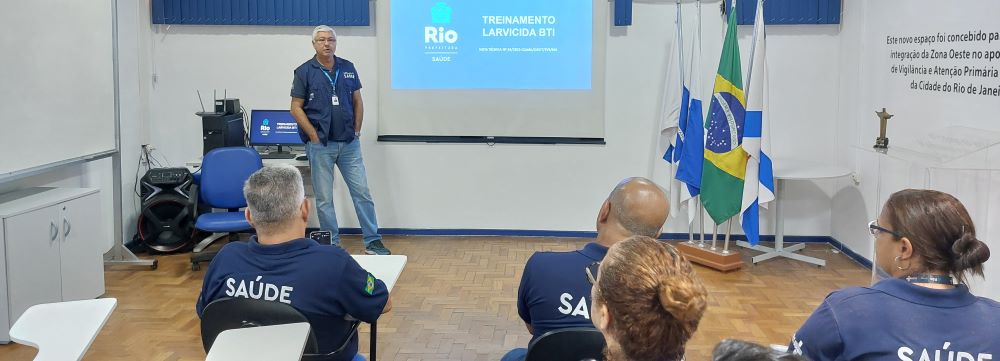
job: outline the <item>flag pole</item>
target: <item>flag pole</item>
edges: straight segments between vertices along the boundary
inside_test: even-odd
[[[682,90],[684,87],[685,81],[683,51],[683,31],[681,7],[681,0],[676,0],[676,30],[678,33],[676,37],[678,43],[677,46],[678,51],[677,52],[678,61],[680,68],[678,79],[679,77],[681,88]],[[679,124],[685,119],[679,119],[678,122]],[[682,103],[682,107],[687,106]]]
[[[734,217],[729,219],[728,222],[728,226],[726,234],[724,243],[723,254],[728,254],[729,252],[729,247],[730,239],[732,228],[732,223],[735,216]]]
[[[711,250],[717,250],[716,243],[717,245],[718,232],[719,224],[715,224],[714,220],[713,223],[714,224],[713,231],[713,235],[711,243]]]
[[[752,70],[754,65],[754,54],[756,50],[757,33],[758,29],[757,26],[754,26],[752,37],[751,51],[749,61],[749,66],[747,72],[747,77],[745,85],[747,88],[744,94],[744,99],[749,99],[749,95],[751,90],[753,90],[749,86],[753,72]],[[758,0],[757,5],[758,5],[756,11],[759,12],[763,10],[763,0]],[[755,19],[757,18],[755,15]]]
[[[704,219],[704,210],[700,201],[700,194],[696,200],[696,205],[698,209],[700,229],[700,233],[699,246],[703,248],[705,245],[705,239],[706,237]]]
[[[728,248],[730,240],[732,228],[732,224],[733,220],[736,216],[732,216],[728,221],[727,230],[725,237],[723,254],[729,253]],[[736,12],[736,4],[737,0],[732,0],[731,7],[730,11]],[[746,95],[744,93],[744,99],[746,99]],[[737,212],[737,217],[739,214]],[[751,58],[752,60],[752,53]]]
[[[701,0],[698,0],[696,4],[697,5],[698,21],[698,42],[699,48],[698,50],[699,60],[701,59],[702,51],[702,21],[701,14],[702,16],[701,5]]]
[[[700,228],[699,239],[699,246],[704,247],[705,236],[704,213],[700,200],[700,195],[693,197],[693,200],[697,210]],[[701,0],[697,0],[697,11],[698,27],[697,31],[698,35],[698,60],[701,61]],[[694,73],[692,76],[696,78],[702,75],[700,74]],[[701,91],[700,86],[697,90]],[[692,69],[694,69],[694,65],[692,65]]]
[[[688,227],[688,237],[689,235],[687,242],[688,244],[692,244],[694,243],[693,232],[693,222],[689,222]]]

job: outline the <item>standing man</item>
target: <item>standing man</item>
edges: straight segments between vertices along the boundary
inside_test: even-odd
[[[359,141],[364,111],[360,90],[362,86],[354,64],[347,60],[336,56],[337,36],[332,27],[321,25],[313,29],[312,42],[316,55],[295,69],[291,93],[291,112],[298,124],[300,136],[304,143],[309,162],[321,229],[331,231],[333,245],[340,245],[339,229],[333,199],[334,166],[338,167],[348,187],[359,221],[367,254],[387,255],[391,252],[384,246],[378,230],[374,204],[368,185]]]

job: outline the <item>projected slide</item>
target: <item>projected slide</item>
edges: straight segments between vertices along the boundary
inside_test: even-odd
[[[391,44],[391,88],[396,89],[528,89],[551,90],[591,90],[593,0],[516,0],[494,1],[472,0],[392,0],[390,8]]]

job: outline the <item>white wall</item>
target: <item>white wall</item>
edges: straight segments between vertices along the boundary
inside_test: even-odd
[[[119,52],[120,126],[120,147],[122,159],[122,232],[124,240],[129,240],[136,232],[137,217],[141,209],[140,201],[135,195],[136,177],[143,177],[141,171],[137,175],[137,168],[146,169],[138,164],[141,145],[149,143],[148,127],[151,78],[148,62],[148,57],[150,13],[148,8],[136,2],[128,1],[118,1],[119,40],[118,45]]]
[[[374,132],[378,109],[377,36],[373,27],[339,29],[338,54],[355,62],[365,87],[366,121],[362,137],[368,173],[381,227],[396,228],[592,230],[597,207],[617,181],[625,176],[656,176],[654,147],[668,51],[673,34],[674,3],[635,3],[632,27],[610,29],[607,47],[606,146],[408,144],[376,142]],[[175,165],[201,155],[200,119],[192,114],[200,109],[194,91],[210,94],[211,90],[225,88],[247,108],[287,108],[292,70],[312,55],[308,27],[190,26],[150,26],[148,61],[157,81],[151,86],[148,128],[150,140]],[[769,28],[774,156],[835,162],[837,108],[838,30],[837,26],[776,26]],[[830,235],[830,184],[803,182],[789,185],[785,196],[788,206],[787,235]],[[724,30],[717,2],[705,2],[704,11],[704,88],[711,89]],[[345,190],[339,183],[337,204],[342,226],[350,227],[358,225]],[[745,59],[749,54],[750,27],[740,27]],[[667,232],[687,232],[680,220],[669,221]],[[687,26],[693,28],[693,4],[685,4]],[[373,6],[386,6],[386,2],[375,2]]]
[[[920,137],[920,133],[955,125],[967,126],[990,131],[1000,131],[995,115],[1000,108],[1000,101],[993,97],[917,92],[898,87],[881,62],[887,55],[884,44],[884,32],[888,29],[902,29],[903,35],[920,35],[981,29],[985,31],[1000,31],[1000,27],[988,16],[994,12],[984,10],[999,6],[992,1],[979,1],[973,6],[939,8],[934,1],[906,2],[907,15],[888,10],[904,6],[903,1],[873,2],[846,0],[841,33],[840,94],[836,151],[841,163],[853,168],[860,174],[861,182],[857,187],[845,181],[838,183],[833,200],[832,232],[834,237],[869,259],[872,255],[872,241],[864,226],[866,222],[876,218],[886,198],[892,193],[905,188],[926,188],[940,190],[954,195],[966,206],[977,228],[977,237],[995,250],[1000,249],[1000,230],[995,221],[1000,212],[1000,171],[928,169],[926,162],[904,160],[898,151]],[[870,150],[878,128],[874,110],[884,107],[898,116],[890,120],[888,130],[890,156],[880,156]],[[986,280],[973,280],[973,292],[1000,300],[1000,288],[996,276],[1000,271],[1000,262],[992,260],[985,264]],[[965,164],[984,169],[999,169],[1000,147],[996,147],[961,161]],[[887,17],[913,19],[906,23],[886,22]],[[943,44],[935,44],[934,48],[949,48]],[[974,46],[962,43],[959,47]]]
[[[140,81],[140,58],[148,60],[147,56],[141,56],[139,48],[148,44],[144,36],[141,42],[139,28],[148,28],[148,8],[142,9],[136,2],[118,1],[119,35],[119,63],[120,111],[122,122],[120,132],[121,136],[123,211],[122,233],[127,240],[135,231],[136,214],[138,213],[138,200],[132,194],[140,144],[148,141],[145,136],[145,116],[149,113],[147,107],[149,97],[143,89],[149,87],[148,81]],[[27,187],[81,187],[98,188],[101,192],[101,209],[95,211],[101,212],[104,234],[102,241],[105,247],[102,251],[110,249],[116,241],[114,237],[114,219],[113,194],[114,174],[112,159],[106,158],[82,164],[59,167],[37,175],[6,182],[0,182],[0,193],[8,192]],[[6,154],[10,156],[16,154],[17,150],[7,150]],[[80,90],[80,94],[86,94],[86,90]]]
[[[840,42],[840,63],[836,72],[840,74],[855,74],[859,76],[841,76],[839,80],[839,100],[835,133],[838,163],[848,166],[858,174],[861,183],[856,186],[848,179],[837,180],[835,195],[833,196],[831,224],[833,237],[864,257],[871,259],[872,249],[871,236],[865,228],[867,222],[877,217],[876,195],[878,166],[874,159],[863,157],[851,147],[858,135],[856,119],[869,115],[866,109],[862,111],[860,103],[866,94],[860,74],[861,66],[862,41],[866,20],[863,1],[843,1],[843,7]]]

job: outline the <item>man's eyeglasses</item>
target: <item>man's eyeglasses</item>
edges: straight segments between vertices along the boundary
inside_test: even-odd
[[[877,237],[880,232],[884,232],[894,236],[896,238],[902,238],[903,236],[899,233],[877,225],[877,221],[873,221],[869,222],[868,227],[869,231],[871,235]]]
[[[593,286],[597,283],[597,277],[600,265],[600,262],[594,262],[585,268],[586,275],[590,284]]]
[[[322,43],[327,42],[334,43],[336,42],[336,38],[319,38],[314,40],[317,43]]]

